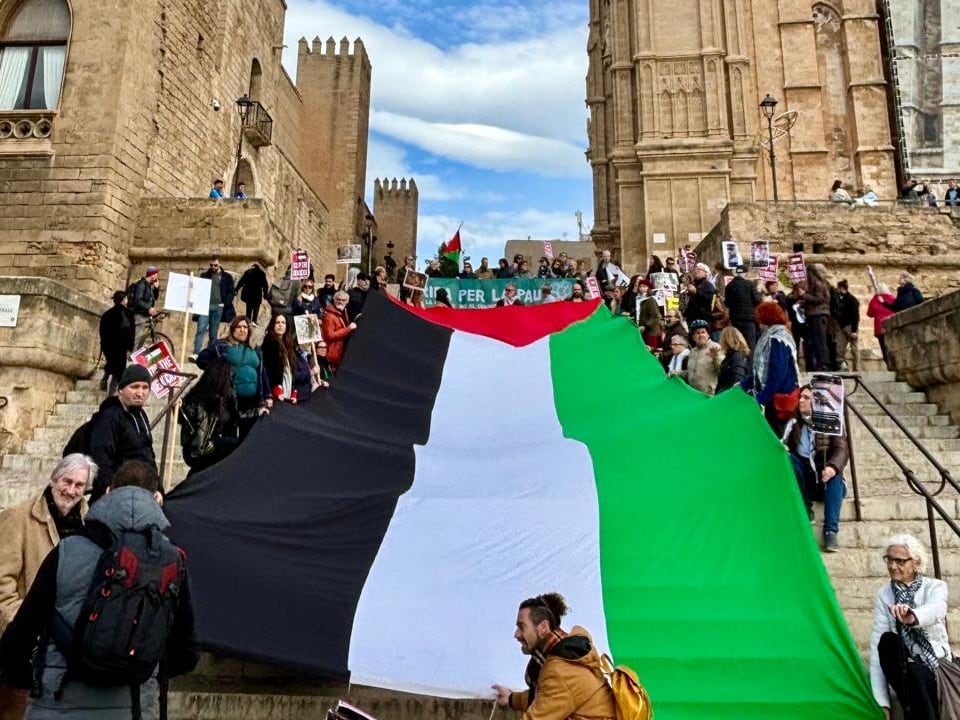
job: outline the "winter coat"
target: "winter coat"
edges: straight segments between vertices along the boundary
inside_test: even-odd
[[[283,384],[285,361],[280,351],[279,344],[276,340],[268,336],[264,340],[261,350],[261,370],[260,374],[261,394],[263,399],[272,398],[274,388]],[[295,348],[294,352],[293,365],[290,369],[292,380],[292,390],[297,392],[297,402],[303,402],[309,399],[311,392],[310,368],[302,353]]]
[[[146,317],[152,307],[153,308],[159,296],[159,287],[155,287],[148,282],[146,278],[142,278],[133,286],[132,296],[128,302],[129,309],[136,315]]]
[[[895,314],[891,307],[895,299],[893,295],[889,294],[878,294],[873,295],[868,305],[867,315],[874,319],[874,335],[878,337],[884,334],[883,321]]]
[[[0,563],[0,635],[15,615],[27,593],[44,559],[60,540],[55,521],[50,511],[45,490],[31,500],[0,512]],[[81,499],[78,505],[80,517],[86,515],[88,507],[85,499]]]
[[[214,359],[224,359],[229,362],[233,370],[233,381],[234,389],[238,398],[248,398],[259,394],[259,377],[262,363],[261,352],[259,348],[252,348],[247,345],[239,343],[232,343],[228,340],[221,338],[203,350],[198,356],[196,363],[201,370],[205,370]]]
[[[99,323],[99,330],[100,346],[105,356],[123,354],[133,350],[135,339],[135,322],[133,314],[128,308],[122,305],[115,305],[101,315]]]
[[[755,285],[741,275],[737,275],[726,287],[724,293],[724,303],[728,311],[730,319],[734,324],[755,321],[755,308],[761,303],[761,297]]]
[[[142,460],[156,468],[156,461],[152,441],[152,436],[148,417],[142,408],[125,409],[119,399],[115,396],[106,398],[91,421],[89,455],[99,467],[99,471],[95,479],[92,499],[98,499],[109,485],[115,472],[120,465],[129,460]]]
[[[639,313],[639,326],[643,328],[646,335],[660,335],[662,326],[659,309],[654,298],[648,297],[637,300],[640,302]]]
[[[814,432],[814,463],[818,476],[828,466],[832,467],[837,475],[841,475],[849,459],[849,446],[845,435],[829,435],[824,433]],[[800,418],[795,420],[787,435],[786,444],[789,452],[796,455],[798,450],[803,422]]]
[[[715,395],[722,358],[719,343],[709,341],[707,345],[702,348],[695,346],[691,347],[687,362],[687,369],[686,378],[689,385],[702,392],[709,395]],[[716,349],[716,355],[709,354],[711,349]]]
[[[321,317],[325,310],[319,295],[315,295],[312,300],[306,300],[299,294],[293,301],[292,308],[292,314],[296,316],[308,314],[313,314]]]
[[[924,301],[922,294],[912,283],[908,282],[898,288],[896,298],[889,308],[896,312],[900,312],[920,304]]]
[[[688,301],[685,309],[683,315],[688,324],[695,320],[703,320],[709,323],[712,322],[713,302],[716,291],[713,284],[706,278],[693,282],[697,292],[688,295]]]
[[[349,297],[349,301],[346,309],[347,317],[352,318],[358,317],[362,311],[368,292],[356,287],[348,291]]]
[[[613,693],[601,672],[600,657],[588,632],[582,627],[574,626],[567,637],[557,642],[547,655],[534,683],[529,690],[512,693],[509,699],[510,708],[523,713],[522,720],[548,719],[553,720],[613,720],[618,716]],[[533,673],[528,665],[528,678],[532,679]]]
[[[830,314],[830,288],[826,282],[817,278],[811,274],[808,274],[807,281],[807,289],[802,300],[802,306],[806,317]]]
[[[246,304],[253,305],[260,305],[269,292],[269,286],[266,274],[263,269],[256,265],[253,265],[245,271],[236,285],[235,291],[239,294],[240,299]]]
[[[163,531],[170,525],[150,492],[138,487],[122,487],[106,495],[91,508],[84,533],[66,538],[44,559],[28,598],[0,640],[0,660],[5,677],[14,678],[19,685],[30,678],[24,674],[38,636],[45,632],[55,613],[59,613],[71,627],[75,623],[104,547],[109,541],[110,531],[158,529]],[[75,678],[64,679],[67,660],[51,640],[45,650],[40,696],[31,699],[27,715],[33,720],[62,720],[67,717],[107,720],[128,720],[131,716],[130,686],[91,686]],[[199,659],[199,649],[194,639],[193,620],[188,580],[185,576],[179,592],[179,602],[172,631],[168,637],[166,654],[168,674],[173,676],[192,670]],[[153,676],[140,687],[142,713],[145,719],[158,717],[156,669]],[[55,691],[62,686],[62,694],[55,698]]]
[[[924,576],[914,599],[915,607],[913,611],[920,627],[924,630],[937,657],[948,659],[952,657],[945,621],[948,607],[948,585],[939,579]],[[882,634],[889,632],[897,633],[896,622],[889,611],[889,607],[895,603],[895,596],[890,581],[881,586],[874,600],[873,613],[873,621],[870,644],[870,676],[874,698],[881,707],[890,707],[890,699],[886,678],[879,661],[878,645]]]
[[[334,373],[342,361],[345,347],[345,341],[352,332],[345,311],[341,311],[332,306],[327,311],[322,321],[322,333],[324,340],[328,345],[327,360]]]
[[[220,322],[229,324],[236,316],[236,312],[234,306],[235,289],[233,276],[226,270],[221,268],[220,273],[220,301],[223,306]],[[208,269],[200,274],[200,278],[211,279],[213,275],[212,271]],[[199,316],[193,316],[196,322]]]
[[[838,326],[841,328],[851,327],[851,332],[858,332],[860,313],[860,305],[858,299],[848,292],[844,294],[838,292],[835,299],[835,305],[833,314]]]
[[[719,375],[716,387],[717,394],[740,384],[749,378],[751,369],[750,359],[745,353],[735,350],[729,350],[724,356],[720,366]]]

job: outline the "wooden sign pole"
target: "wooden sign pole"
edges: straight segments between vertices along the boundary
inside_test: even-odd
[[[179,422],[179,408],[182,401],[178,401],[170,410],[172,414],[170,423],[165,426],[170,427],[169,436],[163,440],[169,444],[167,456],[168,460],[164,473],[163,484],[165,492],[171,490],[173,466],[173,461]],[[190,272],[187,286],[186,309],[184,314],[183,329],[181,340],[181,349],[179,365],[181,369],[186,365],[188,334],[191,315],[190,311],[193,291],[193,283],[194,273]]]

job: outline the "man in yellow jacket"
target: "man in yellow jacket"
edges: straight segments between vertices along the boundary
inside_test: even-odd
[[[568,634],[560,628],[560,619],[568,612],[564,598],[559,593],[547,593],[523,601],[519,608],[514,638],[520,643],[522,653],[532,656],[526,671],[527,691],[513,691],[501,685],[492,686],[497,693],[497,704],[523,713],[522,720],[615,720],[616,708],[614,696],[601,670],[599,655],[588,631],[575,625]]]
[[[83,498],[84,490],[91,487],[97,472],[97,465],[86,455],[76,453],[65,456],[52,472],[49,485],[39,494],[27,502],[0,512],[0,636],[16,614],[26,595],[43,560],[62,538],[81,530],[88,505]],[[0,720],[23,717],[26,693],[0,686]]]

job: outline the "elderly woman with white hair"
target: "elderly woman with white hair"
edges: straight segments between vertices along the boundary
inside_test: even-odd
[[[940,662],[952,659],[945,621],[947,613],[948,587],[943,581],[922,575],[926,559],[923,545],[911,534],[898,534],[887,540],[884,558],[891,581],[881,587],[875,599],[873,625],[870,644],[870,673],[874,697],[890,718],[890,699],[888,686],[893,688],[908,720],[936,720],[940,718],[937,687],[937,673]]]

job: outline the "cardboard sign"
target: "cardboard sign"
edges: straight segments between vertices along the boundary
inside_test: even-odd
[[[811,424],[815,431],[829,435],[843,435],[844,399],[844,387],[842,378],[835,375],[824,375],[818,374],[813,376],[811,381],[812,399],[812,411]]]
[[[290,279],[297,281],[308,279],[310,274],[310,260],[307,252],[302,250],[295,250],[291,252],[291,266]]]
[[[322,332],[319,317],[314,314],[306,314],[293,317],[298,343],[299,345],[308,345],[322,340]]]
[[[790,279],[794,283],[806,280],[807,275],[803,253],[789,254],[787,260],[787,272]]]
[[[21,295],[0,295],[0,327],[17,327]]]
[[[336,264],[357,264],[361,262],[362,249],[360,244],[350,244],[337,247],[337,257]]]
[[[544,254],[547,259],[552,261],[554,258],[552,243],[548,241],[543,242]]]
[[[409,269],[404,276],[403,287],[413,290],[424,290],[427,284],[428,278],[426,274],[418,272]]]
[[[679,271],[682,273],[692,272],[692,271],[697,263],[697,255],[688,244],[683,248],[679,249],[677,255],[677,263]]]
[[[725,269],[734,269],[739,267],[743,264],[738,245],[735,241],[724,241],[722,244],[722,250],[724,262]]]
[[[663,289],[672,292],[676,292],[678,288],[678,276],[671,272],[661,272],[657,273],[652,273],[650,276],[654,289]]]
[[[765,267],[770,264],[770,259],[769,242],[765,240],[755,240],[750,242],[751,260],[751,265],[755,268],[760,268]]]
[[[592,298],[600,298],[602,297],[599,285],[597,280],[595,276],[591,276],[586,279],[586,284],[587,288],[590,293]]]
[[[764,281],[774,281],[778,280],[778,269],[779,262],[777,256],[771,256],[766,266],[757,268],[757,274],[760,279]]]
[[[179,367],[177,363],[165,341],[161,340],[157,343],[148,347],[135,351],[131,356],[131,361],[147,368],[151,376],[151,391],[156,398],[162,399],[179,386],[184,379],[178,376],[161,373],[160,370],[179,371]]]
[[[212,283],[210,279],[178,273],[169,272],[164,303],[164,310],[176,311],[205,316],[209,314],[211,287]]]

